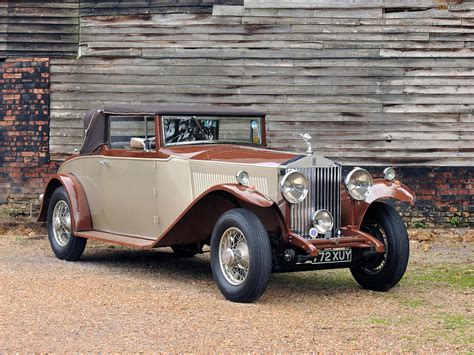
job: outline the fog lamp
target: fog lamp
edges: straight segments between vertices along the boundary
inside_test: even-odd
[[[395,170],[393,167],[388,167],[383,170],[383,173],[386,180],[390,181],[394,180],[396,175]]]
[[[249,174],[245,171],[239,171],[236,175],[237,182],[242,185],[245,186],[249,186],[250,182]]]
[[[324,234],[332,229],[333,225],[333,218],[331,214],[328,210],[322,209],[315,212],[312,219],[314,228],[316,229],[319,234]]]

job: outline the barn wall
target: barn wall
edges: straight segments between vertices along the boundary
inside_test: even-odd
[[[474,1],[409,0],[248,0],[243,7],[243,0],[160,0],[116,1],[68,0],[64,1],[0,0],[0,204],[8,200],[15,213],[29,213],[29,201],[33,201],[64,155],[79,147],[82,137],[81,115],[89,107],[107,102],[161,102],[200,103],[250,107],[268,111],[269,142],[272,148],[305,150],[299,132],[311,132],[316,150],[346,164],[345,170],[356,164],[367,167],[373,174],[380,175],[383,164],[396,165],[400,177],[417,192],[415,205],[400,207],[405,219],[411,226],[440,224],[463,226],[474,226],[474,144],[473,83]],[[51,109],[48,86],[49,74],[51,78]]]
[[[69,57],[77,57],[79,22],[79,0],[68,0],[43,2],[35,0],[15,0],[8,1],[2,0],[0,4],[0,57],[26,56]]]
[[[214,6],[212,14],[152,13],[157,7],[150,6],[146,15],[139,9],[114,8],[112,14],[104,4],[93,9],[88,1],[81,3],[80,59],[51,59],[51,152],[56,153],[72,152],[81,143],[82,131],[80,119],[87,108],[107,102],[147,103],[151,102],[200,103],[250,107],[269,112],[268,121],[269,144],[272,148],[305,150],[304,143],[299,137],[299,132],[310,132],[317,151],[345,164],[383,165],[472,166],[474,159],[474,1],[458,4],[427,0],[370,1],[282,0],[246,0],[244,6]]]

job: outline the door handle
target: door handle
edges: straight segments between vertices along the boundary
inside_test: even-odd
[[[109,166],[109,161],[107,160],[99,160],[99,163],[103,165],[104,166]]]

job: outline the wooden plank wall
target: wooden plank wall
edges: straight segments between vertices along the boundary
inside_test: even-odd
[[[241,5],[244,0],[137,0],[133,1],[123,0],[80,0],[81,16],[95,16],[138,15],[174,13],[212,13],[213,5],[217,4],[236,5]]]
[[[442,165],[474,165],[474,0],[457,4],[423,0],[246,0],[244,6],[214,6],[213,14],[159,14],[109,15],[93,16],[89,8],[81,14],[80,59],[53,59],[51,67],[51,148],[54,153],[71,152],[80,145],[82,134],[81,117],[87,108],[109,102],[132,103],[166,102],[191,104],[198,103],[251,107],[269,112],[267,129],[271,148],[304,150],[305,146],[299,135],[300,131],[311,133],[316,150],[331,158],[349,164]]]
[[[43,2],[35,0],[0,0],[0,57],[29,56],[68,57],[76,57],[78,48],[79,0],[70,0]]]

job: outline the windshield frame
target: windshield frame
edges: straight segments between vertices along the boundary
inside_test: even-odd
[[[266,147],[266,139],[265,120],[265,116],[224,116],[216,115],[211,117],[210,115],[197,115],[190,115],[190,117],[194,116],[198,119],[213,119],[217,120],[224,119],[243,119],[247,118],[249,119],[254,119],[258,121],[260,126],[260,143],[256,143],[249,141],[227,140],[213,140],[193,141],[177,142],[167,143],[166,140],[164,125],[165,119],[172,117],[179,117],[184,115],[159,115],[160,131],[160,141],[162,147],[171,147],[178,146],[195,145],[218,144],[229,144],[244,145],[260,147]]]

